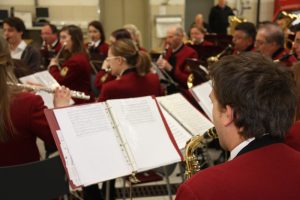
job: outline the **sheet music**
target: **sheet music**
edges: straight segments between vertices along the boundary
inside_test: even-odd
[[[191,92],[194,97],[195,95],[195,98],[199,104],[206,114],[210,119],[212,122],[212,111],[213,105],[209,96],[212,90],[211,81],[206,81],[208,82],[203,83],[192,88],[191,89],[192,92]]]
[[[73,161],[83,185],[91,184],[131,174],[131,169],[117,140],[115,135],[115,131],[106,107],[104,103],[95,103],[93,104],[88,104],[80,106],[77,106],[54,110],[55,115],[62,133],[64,134],[64,139],[71,155],[73,155]]]
[[[195,135],[202,134],[210,128],[214,126],[209,120],[205,117],[195,108],[180,94],[178,93],[174,94],[157,98],[162,107],[175,119],[192,134]]]
[[[142,171],[153,168],[174,163],[181,160],[179,155],[171,141],[159,112],[155,100],[149,96],[148,97],[114,100],[108,100],[107,103],[111,108],[111,112],[113,113],[113,117],[120,128],[120,134],[125,144],[126,148],[130,149],[130,153],[134,160],[138,171]]]
[[[189,132],[176,121],[161,105],[161,108],[162,112],[175,139],[178,146],[181,150],[185,148],[186,143],[192,136]]]
[[[35,84],[41,85],[45,87],[50,87],[48,88],[54,89],[59,86],[59,84],[47,70],[39,72],[30,75],[19,78],[20,82],[24,84],[32,83]],[[36,94],[41,96],[43,100],[45,105],[49,108],[54,108],[53,101],[54,95],[50,93],[43,91],[40,91],[36,92]],[[74,104],[74,102],[72,99],[70,102],[70,105]]]

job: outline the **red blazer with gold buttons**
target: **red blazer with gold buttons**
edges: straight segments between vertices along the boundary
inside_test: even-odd
[[[130,69],[126,71],[125,71],[122,76],[118,79],[105,83],[102,87],[102,89],[99,97],[99,101],[104,101],[110,99],[127,98],[136,97],[140,97],[150,95],[159,96],[163,95],[163,91],[160,85],[159,77],[155,74],[149,73],[144,76],[139,76],[135,70],[134,69]]]
[[[78,53],[73,55],[61,65],[61,70],[56,66],[51,66],[49,70],[49,71],[53,77],[57,80],[60,85],[63,85],[69,88],[69,89],[78,91],[83,92],[88,95],[91,95],[91,68],[88,57],[83,51],[82,53]],[[77,104],[91,102],[92,100],[86,101],[88,100],[74,99],[75,103]]]

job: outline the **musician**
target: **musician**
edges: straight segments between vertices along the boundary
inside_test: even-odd
[[[298,24],[295,28],[295,36],[293,46],[293,52],[294,50],[296,57],[297,55],[298,62],[300,59],[300,24]]]
[[[197,27],[204,30],[205,33],[207,33],[209,28],[208,29],[208,25],[205,21],[204,23],[203,15],[199,13],[199,14],[196,15],[194,21],[195,22],[191,25],[193,26],[195,25]]]
[[[286,144],[287,144],[297,150],[300,151],[300,62],[296,63],[298,64],[293,65],[293,70],[294,78],[296,82],[297,100],[297,108],[296,117],[296,121],[289,131],[289,132],[286,137]]]
[[[190,36],[190,40],[192,44],[190,45],[194,45],[209,46],[213,46],[214,44],[209,41],[205,40],[204,37],[206,32],[203,28],[196,26],[196,24],[192,25],[189,32]],[[199,56],[201,56],[200,54]]]
[[[151,61],[149,55],[145,52],[137,49],[132,40],[128,39],[121,39],[123,40],[118,40],[111,45],[109,51],[107,59],[106,59],[111,68],[111,74],[120,78],[107,83],[103,85],[102,89],[100,94],[99,101],[104,101],[110,99],[125,98],[152,95],[158,96],[163,95],[162,88],[161,88],[157,74],[150,73]]]
[[[43,41],[41,49],[42,61],[43,66],[47,67],[49,65],[50,61],[50,59],[54,57],[60,50],[62,46],[59,40],[59,31],[55,25],[48,23],[43,26],[41,30],[41,36]]]
[[[3,27],[4,37],[7,41],[9,45],[10,53],[12,58],[16,60],[15,63],[18,64],[16,71],[16,75],[18,76],[22,76],[30,74],[34,72],[42,70],[41,69],[41,57],[39,51],[32,46],[28,44],[23,40],[23,36],[26,30],[24,23],[20,18],[16,17],[9,17],[11,18],[6,18],[3,22]]]
[[[112,43],[110,47],[108,52],[108,56],[106,60],[111,68],[111,72],[110,73],[114,76],[120,78],[104,83],[100,92],[99,101],[105,101],[111,99],[138,97],[150,95],[158,96],[163,95],[163,91],[160,85],[160,82],[157,74],[150,73],[150,69],[151,63],[150,56],[144,51],[139,50],[132,39],[120,39]],[[98,189],[98,185],[92,185],[84,189],[86,199],[91,200],[102,199],[101,194]],[[115,199],[115,190],[114,188],[115,180],[111,180],[109,186],[110,184],[110,198],[111,200]],[[101,190],[106,191],[106,182]]]
[[[126,24],[125,26],[124,24],[124,28],[131,34],[131,37],[135,43],[139,50],[146,51],[148,51],[143,47],[141,46],[142,40],[142,36],[140,30],[133,24]]]
[[[101,22],[96,20],[91,22],[88,25],[88,34],[91,40],[91,41],[88,45],[88,50],[92,59],[105,60],[106,56],[107,57],[109,45],[105,42],[105,35],[103,27]]]
[[[36,142],[37,137],[41,138],[48,146],[55,146],[46,118],[44,114],[44,110],[46,107],[41,97],[34,94],[22,91],[17,88],[7,85],[7,82],[17,83],[17,81],[13,74],[13,63],[10,54],[7,42],[0,36],[0,83],[1,81],[0,90],[1,95],[0,106],[1,111],[0,124],[0,166],[5,166],[16,165],[40,160],[40,154]],[[70,99],[70,91],[63,87],[61,88],[57,88],[54,95],[54,103],[55,107],[68,106]]]
[[[241,22],[243,23],[239,23],[235,28],[233,35],[233,39],[232,41],[234,45],[234,49],[233,54],[238,54],[242,52],[249,51],[254,51],[254,45],[256,34],[256,29],[254,24],[250,22]]]
[[[245,200],[262,199],[299,199],[300,173],[300,153],[282,142],[289,128],[293,123],[296,110],[296,100],[294,80],[291,71],[284,67],[279,66],[263,56],[253,52],[247,52],[242,54],[228,56],[223,58],[211,68],[210,73],[213,84],[213,90],[210,95],[213,105],[213,120],[219,139],[220,144],[223,149],[230,151],[229,161],[199,172],[181,185],[177,192],[176,200],[217,199]]]
[[[279,61],[286,66],[289,67],[294,63],[297,61],[295,57],[294,56],[289,54],[289,50],[284,48],[284,36],[283,32],[280,27],[275,24],[270,23],[266,23],[259,27],[256,37],[255,46],[256,50],[266,56]]]
[[[182,41],[184,36],[184,32],[182,27],[178,26],[172,26],[168,28],[167,33],[166,40],[166,44],[168,47],[165,58],[162,58],[157,61],[158,66],[163,70],[165,70],[174,80],[174,81],[178,83],[180,88],[187,89],[187,79],[190,73],[186,63],[186,58],[198,58],[197,52],[193,49],[192,48],[185,45]]]
[[[113,74],[107,72],[109,67],[109,64],[104,60],[102,67],[96,75],[96,77],[94,83],[95,87],[97,88],[100,93],[103,85],[104,84],[116,78],[116,77],[112,75]],[[126,28],[120,28],[122,29],[118,29],[112,32],[110,38],[110,44],[111,44],[118,40],[123,39],[132,39],[130,32],[125,29]]]
[[[64,62],[60,65],[57,58],[52,58],[50,63],[48,67],[49,71],[53,77],[57,80],[59,84],[64,85],[68,87],[72,90],[83,92],[88,95],[91,95],[91,67],[89,61],[88,56],[84,48],[83,40],[83,36],[82,32],[80,28],[74,25],[69,25],[62,28],[60,34],[60,42],[65,45],[64,50]],[[78,104],[85,103],[93,101],[93,97],[90,100],[74,99],[75,103]]]

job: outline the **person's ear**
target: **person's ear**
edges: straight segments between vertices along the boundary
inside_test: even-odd
[[[227,126],[232,123],[234,118],[233,116],[234,112],[231,106],[227,105],[226,106],[222,113],[222,121],[224,126]]]

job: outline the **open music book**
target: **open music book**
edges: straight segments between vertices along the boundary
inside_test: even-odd
[[[48,71],[49,70],[46,70],[39,72],[19,78],[20,82],[24,84],[34,84],[40,86],[47,87],[53,89],[54,89],[59,86],[59,84]],[[43,91],[38,91],[36,94],[40,95],[42,98],[45,104],[48,108],[52,108],[54,107],[53,102],[54,95],[51,93],[50,93]],[[74,104],[74,102],[75,101],[71,100],[70,105]]]
[[[157,99],[162,108],[163,113],[179,148],[182,149],[184,148],[186,143],[192,136],[202,134],[210,128],[214,126],[208,119],[191,104],[180,94],[176,93],[171,95],[161,97],[157,97]]]
[[[120,177],[174,163],[182,160],[182,157],[174,139],[163,117],[155,98],[149,96],[146,97],[111,100],[105,102],[88,104],[69,107],[45,110],[46,117],[48,121],[61,157],[73,188],[84,186]]]
[[[212,119],[212,110],[213,106],[210,98],[209,97],[210,94],[212,90],[212,85],[211,81],[206,81],[208,82],[203,83],[192,88],[190,88],[190,91],[193,96],[206,114],[210,119],[211,121]]]

